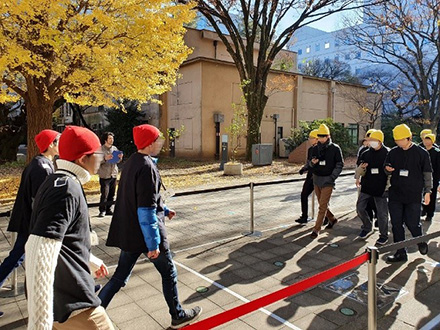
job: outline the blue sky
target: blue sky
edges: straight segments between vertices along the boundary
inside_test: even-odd
[[[322,30],[329,32],[336,30],[342,27],[340,25],[343,16],[345,13],[344,14],[340,13],[335,13],[337,14],[332,15],[321,20],[317,22],[310,24],[309,26]]]

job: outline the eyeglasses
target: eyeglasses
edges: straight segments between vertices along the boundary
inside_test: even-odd
[[[102,152],[93,152],[95,153],[87,154],[88,158],[89,157],[93,155],[97,156],[98,159],[104,159],[104,155],[106,155]]]

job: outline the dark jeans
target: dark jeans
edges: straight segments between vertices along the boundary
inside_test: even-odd
[[[435,210],[436,206],[437,192],[438,187],[438,181],[436,180],[433,181],[436,182],[437,182],[437,184],[434,184],[432,190],[432,192],[430,198],[430,203],[427,205],[423,205],[424,210],[426,211],[426,215],[429,217],[433,217],[434,215]]]
[[[114,178],[104,179],[100,178],[101,195],[100,200],[99,212],[106,212],[110,211],[112,206],[112,202],[114,201],[115,192],[116,188],[116,178]]]
[[[380,236],[382,238],[388,239],[388,211],[387,198],[384,196],[380,197],[372,196],[368,194],[360,192],[358,198],[356,207],[357,213],[363,224],[362,229],[367,231],[371,231],[373,225],[372,220],[368,213],[367,206],[372,198],[376,206],[377,211],[376,212],[378,221]]]
[[[304,182],[301,193],[301,209],[302,213],[301,217],[303,217],[307,218],[308,216],[308,198],[313,191],[314,191],[313,176],[307,176],[305,181]]]
[[[172,259],[171,253],[168,249],[167,251],[161,251],[157,259],[149,259],[154,265],[161,275],[162,279],[162,286],[163,294],[169,308],[169,312],[173,319],[179,319],[185,317],[185,313],[178,299],[177,280],[177,270]],[[103,287],[98,296],[101,300],[101,305],[106,309],[114,295],[123,287],[127,284],[133,268],[141,253],[137,252],[127,252],[121,250],[117,268],[109,282]],[[154,300],[150,303],[154,304]]]
[[[372,196],[368,201],[366,208],[367,213],[371,220],[373,220],[373,218],[377,218],[377,210],[374,198]]]
[[[391,220],[394,243],[395,242],[405,241],[405,235],[404,224],[408,229],[411,233],[413,237],[417,237],[422,235],[422,227],[420,222],[421,210],[420,203],[413,203],[405,204],[400,202],[394,201],[389,201],[388,206]],[[406,249],[400,249],[396,252],[404,254],[406,253]]]
[[[0,266],[0,288],[15,268],[20,266],[23,262],[25,257],[25,245],[28,238],[28,234],[18,233],[16,241],[12,249],[9,254],[9,256],[5,258],[3,262]]]

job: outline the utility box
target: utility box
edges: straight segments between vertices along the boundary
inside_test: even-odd
[[[288,158],[289,156],[290,151],[289,150],[287,144],[288,139],[286,138],[281,138],[279,141],[279,157],[284,158]]]
[[[252,147],[252,164],[255,165],[271,165],[272,163],[273,149],[273,145],[271,144],[253,144]]]

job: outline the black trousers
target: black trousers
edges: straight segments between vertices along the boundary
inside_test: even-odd
[[[435,180],[434,183],[432,190],[432,192],[430,198],[430,203],[427,205],[423,205],[423,209],[426,211],[426,215],[429,217],[433,217],[435,210],[436,207],[437,191],[439,185],[438,184],[438,180]]]
[[[301,217],[308,217],[308,198],[313,191],[314,191],[313,176],[311,175],[307,175],[306,179],[304,182],[301,193],[301,209],[302,213]]]
[[[104,179],[100,178],[100,185],[101,189],[100,190],[101,194],[100,201],[99,212],[107,212],[111,210],[114,199],[116,188],[116,178],[114,178]]]
[[[394,243],[395,242],[405,241],[405,233],[404,224],[411,233],[413,237],[417,237],[422,235],[422,226],[420,222],[421,210],[420,203],[411,203],[407,204],[395,201],[389,201],[388,206],[391,220]],[[406,249],[400,249],[396,252],[402,253],[402,254],[406,253]]]

